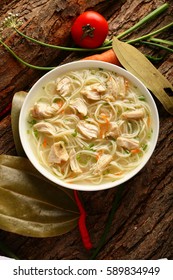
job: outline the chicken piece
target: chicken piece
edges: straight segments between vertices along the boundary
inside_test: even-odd
[[[127,111],[123,113],[122,114],[122,118],[125,119],[136,119],[134,120],[140,119],[144,117],[145,113],[144,109],[142,108],[143,109],[138,109],[131,111]]]
[[[124,99],[126,94],[127,88],[127,81],[123,78],[125,77],[119,76],[118,76],[114,78],[110,77],[107,83],[107,92],[108,92],[110,96],[114,97],[114,99]],[[112,101],[111,98],[110,101]]]
[[[109,136],[114,138],[118,138],[116,137],[120,136],[121,132],[119,127],[117,123],[115,122],[110,122],[110,127],[109,132],[106,133],[106,136],[109,137]]]
[[[77,98],[75,99],[70,102],[70,105],[75,108],[78,112],[84,116],[88,115],[87,114],[87,107],[83,100],[81,98]]]
[[[77,125],[77,127],[83,135],[84,136],[89,139],[96,138],[97,138],[99,131],[98,127],[96,125],[88,123],[85,121],[79,121]]]
[[[59,141],[59,142],[54,143],[51,147],[48,157],[48,162],[51,164],[59,164],[63,161],[67,161],[69,159],[69,155],[66,150],[65,145],[63,141]]]
[[[58,104],[54,103],[52,105],[48,105],[45,103],[35,103],[33,107],[30,112],[33,117],[33,118],[38,119],[44,119],[49,118],[55,115],[59,109],[61,107]]]
[[[36,123],[33,127],[35,129],[39,132],[44,133],[48,135],[53,136],[56,134],[56,130],[55,127],[51,124],[47,122],[38,122],[40,123]]]
[[[113,156],[112,158],[112,155],[104,154],[102,154],[99,158],[96,164],[94,164],[93,169],[93,174],[98,175],[96,174],[100,174],[102,171],[106,170],[105,169],[112,160]]]
[[[82,171],[79,166],[76,158],[76,153],[74,148],[70,151],[69,155],[70,159],[70,164],[71,170],[75,173],[82,173]]]
[[[116,78],[117,87],[116,90],[117,97],[121,99],[124,99],[126,95],[127,87],[127,81],[123,78],[125,77],[119,76]]]
[[[107,102],[112,102],[116,101],[116,100],[113,94],[109,92],[108,92],[102,96],[102,100],[105,100]]]
[[[100,95],[106,91],[106,88],[100,83],[99,82],[89,85],[85,86],[81,91],[81,94],[85,95],[88,99],[95,100],[100,100],[101,98],[101,96]]]
[[[47,93],[52,95],[52,96],[56,94],[57,94],[56,85],[55,81],[51,81],[47,83],[45,87],[46,94]]]
[[[130,139],[123,137],[121,137],[121,136],[117,138],[117,145],[129,150],[135,149],[139,148],[139,141],[134,139]]]
[[[116,100],[117,85],[115,80],[114,80],[111,76],[107,82],[106,91],[106,92],[103,96],[102,98],[103,100],[112,102]]]
[[[70,92],[71,88],[71,80],[67,77],[65,77],[60,80],[57,79],[57,91],[58,91],[60,95],[64,96],[68,94]]]

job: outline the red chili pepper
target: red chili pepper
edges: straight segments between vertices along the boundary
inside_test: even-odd
[[[11,109],[12,104],[10,102],[0,113],[0,118],[4,117]]]
[[[78,223],[79,227],[79,229],[84,246],[87,250],[90,250],[92,248],[92,244],[90,240],[90,238],[86,225],[86,212],[79,198],[77,190],[74,190],[74,195],[76,202],[77,205],[80,212],[80,215]]]

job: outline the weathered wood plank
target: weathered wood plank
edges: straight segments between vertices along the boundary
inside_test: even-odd
[[[76,16],[88,8],[92,8],[98,4],[104,2],[104,0],[98,0],[90,1],[81,0],[79,1],[75,0],[69,1],[55,0],[44,1],[46,0],[38,1],[34,0],[30,1],[21,0],[19,1],[13,1],[7,5],[4,5],[2,11],[3,13],[0,17],[0,22],[11,12],[19,14],[19,18],[23,21],[23,23],[19,30],[23,31],[27,35],[47,43],[59,45],[64,45],[68,44],[71,25]],[[44,73],[43,72],[35,71],[20,64],[1,46],[0,49],[0,90],[3,101],[1,105],[1,110],[10,102],[15,91],[23,89],[32,84],[34,80]],[[64,56],[64,55],[57,56],[61,52],[54,49],[46,48],[23,39],[12,30],[7,27],[3,32],[4,42],[8,45],[24,60],[31,64],[42,66],[53,64],[57,66]]]
[[[172,146],[173,136],[173,119],[156,99],[160,117],[160,130],[158,143],[155,151],[151,159],[139,174],[127,182],[120,205],[116,211],[110,231],[107,237],[106,245],[102,249],[98,255],[98,259],[149,259],[168,258],[173,259],[173,184],[173,150]],[[5,1],[6,3],[0,11],[0,21],[8,11],[12,9],[20,12],[20,5],[23,4],[22,15],[25,19],[23,30],[36,38],[44,39],[48,42],[66,44],[69,39],[69,33],[63,36],[61,27],[66,28],[70,26],[72,18],[81,10],[81,1],[34,1],[21,0],[17,1]],[[1,231],[0,238],[22,259],[88,259],[90,254],[83,247],[77,227],[71,232],[59,237],[39,239],[19,236]],[[163,3],[168,2],[170,6],[168,11],[131,36],[134,37],[150,31],[172,21],[173,7],[172,1],[127,0],[129,1],[82,1],[86,2],[82,9],[93,7],[104,15],[109,21],[110,30],[109,35],[118,34],[131,26],[139,19]],[[0,48],[0,66],[0,108],[4,108],[5,104],[8,104],[15,91],[28,89],[42,73],[27,69],[17,63],[4,49]],[[85,207],[88,213],[87,224],[94,247],[96,247],[105,227],[114,196],[117,188],[98,192],[82,192]],[[16,51],[20,51],[23,45],[22,55],[31,62],[42,65],[47,65],[51,63],[59,64],[79,59],[80,55],[73,53],[60,55],[49,50],[44,49],[24,41],[21,42],[19,36],[11,34],[7,41]],[[15,154],[10,123],[10,116],[8,115],[1,120],[0,127],[0,153]],[[163,74],[173,83],[173,57],[168,53],[163,61],[156,65]],[[163,55],[156,49],[152,50],[146,47],[139,47],[144,53]],[[51,17],[41,12],[40,19],[37,13],[40,9],[45,10],[53,2],[54,8],[50,7]],[[74,8],[74,14],[69,16],[69,2],[78,4],[78,10]],[[163,38],[172,38],[172,33],[169,31],[164,33]],[[49,35],[50,28],[45,25],[46,19],[54,28]],[[55,3],[60,3],[58,15],[55,15]],[[33,10],[30,15],[30,6]],[[4,67],[6,60],[7,68]],[[41,23],[37,26],[37,21]]]

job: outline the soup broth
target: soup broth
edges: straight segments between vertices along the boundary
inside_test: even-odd
[[[98,184],[115,181],[121,178],[138,166],[141,162],[150,144],[150,139],[152,132],[152,125],[150,108],[145,97],[141,95],[138,88],[133,85],[124,77],[110,71],[96,68],[68,72],[58,77],[54,80],[47,83],[43,89],[43,93],[33,105],[30,109],[28,117],[28,134],[34,150],[41,164],[62,180],[68,183]]]

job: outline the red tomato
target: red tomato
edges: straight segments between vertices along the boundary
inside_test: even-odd
[[[77,17],[72,26],[71,31],[72,37],[74,41],[77,45],[82,47],[85,48],[96,48],[102,45],[108,33],[108,24],[106,20],[102,15],[97,12],[93,11],[86,11]]]

